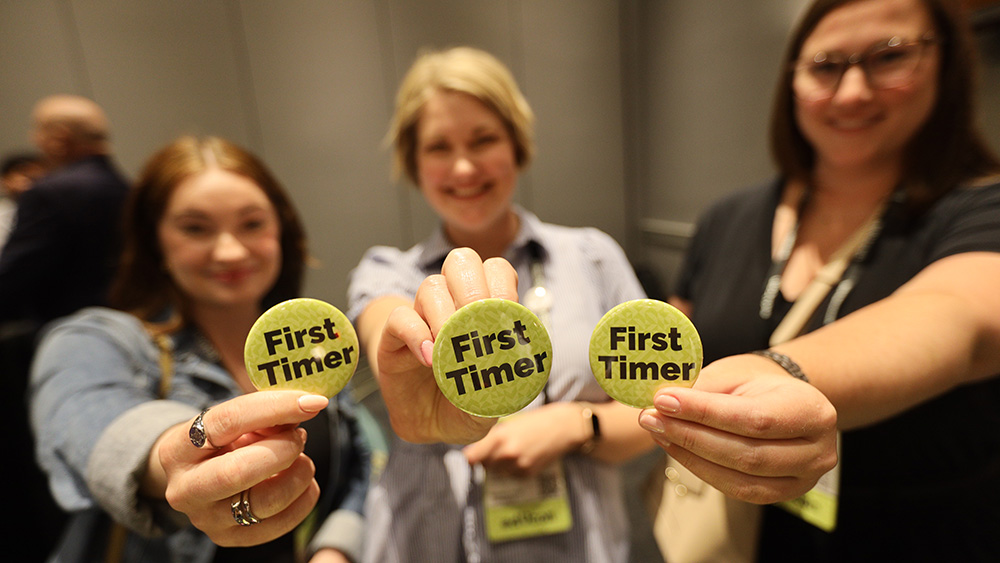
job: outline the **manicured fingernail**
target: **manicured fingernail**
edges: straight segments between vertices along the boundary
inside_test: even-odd
[[[661,434],[665,432],[664,426],[661,420],[651,414],[643,412],[640,416],[639,421],[640,426],[649,431]]]
[[[680,411],[680,404],[677,398],[671,395],[661,394],[654,398],[654,404],[658,411],[667,414],[676,413]]]
[[[306,412],[318,412],[324,409],[329,404],[329,399],[321,395],[304,395],[298,399],[298,403],[301,409]]]
[[[426,340],[421,343],[421,347],[422,359],[425,365],[429,367],[432,365],[433,359],[433,351],[434,345],[430,340]]]

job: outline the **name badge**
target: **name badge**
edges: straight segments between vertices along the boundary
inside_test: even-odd
[[[487,469],[484,484],[484,514],[487,536],[492,543],[566,532],[572,528],[572,519],[563,464],[557,460],[535,476],[522,478]]]
[[[839,486],[840,466],[839,461],[836,466],[820,478],[812,489],[800,497],[779,503],[777,505],[807,522],[827,532],[833,532],[836,528],[839,497]],[[840,436],[838,432],[838,457],[840,448]]]

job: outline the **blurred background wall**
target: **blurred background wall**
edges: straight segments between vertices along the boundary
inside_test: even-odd
[[[635,264],[651,270],[667,288],[695,217],[715,197],[773,173],[766,147],[767,115],[783,42],[806,0],[285,0],[136,0],[124,3],[106,0],[0,0],[0,154],[28,147],[29,110],[38,98],[58,91],[86,95],[103,105],[112,121],[116,159],[132,178],[148,155],[180,133],[223,135],[259,153],[287,186],[304,216],[317,265],[307,279],[307,294],[344,306],[347,273],[373,243],[407,247],[424,237],[434,225],[433,216],[413,188],[390,180],[390,154],[382,145],[398,81],[421,48],[470,44],[493,52],[510,66],[537,114],[538,158],[520,182],[519,201],[545,220],[562,224],[599,226],[620,241]],[[996,26],[980,31],[983,55],[981,122],[993,145],[1000,146],[1000,42]]]

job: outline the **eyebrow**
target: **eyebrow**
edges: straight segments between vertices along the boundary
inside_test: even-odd
[[[178,218],[192,217],[199,218],[211,216],[211,214],[202,209],[188,207],[182,209],[175,213],[168,216]],[[268,213],[269,209],[265,206],[253,204],[242,207],[236,210],[236,215],[243,216],[259,212]]]

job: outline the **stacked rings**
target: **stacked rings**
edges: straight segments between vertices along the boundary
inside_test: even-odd
[[[252,514],[249,499],[249,489],[241,492],[238,499],[235,498],[231,504],[232,512],[234,519],[239,526],[250,526],[261,521]]]

